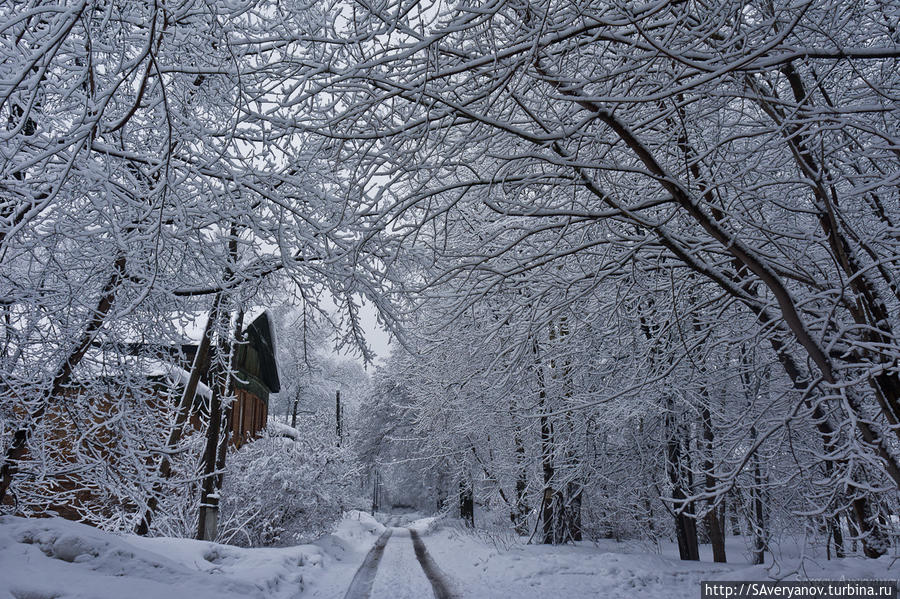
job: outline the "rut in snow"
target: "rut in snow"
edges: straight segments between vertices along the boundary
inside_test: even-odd
[[[376,542],[357,572],[344,599],[413,598],[420,599],[428,594],[429,585],[435,599],[456,599],[451,586],[428,552],[424,543],[417,532],[411,529],[389,528]],[[401,540],[397,540],[385,549],[393,530],[398,532],[395,538],[410,535],[411,545]],[[421,566],[421,570],[416,566],[415,561]]]
[[[452,592],[445,575],[440,570],[427,550],[424,543],[416,530],[409,529],[416,557],[432,586],[436,599],[456,599],[456,595]]]
[[[387,543],[392,533],[392,529],[388,528],[382,534],[376,541],[374,546],[367,555],[363,563],[355,575],[345,596],[345,599],[368,599],[374,582],[377,569],[382,557]]]

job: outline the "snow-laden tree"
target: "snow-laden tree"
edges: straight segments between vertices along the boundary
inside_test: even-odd
[[[223,542],[244,546],[291,545],[309,541],[327,532],[344,511],[352,506],[357,489],[359,474],[354,466],[352,449],[337,446],[327,435],[313,434],[305,427],[299,430],[273,423],[266,436],[244,447],[230,458],[231,467],[224,483],[219,537]]]
[[[109,497],[119,510],[115,527],[139,513],[145,531],[160,499],[213,477],[216,435],[209,435],[200,472],[179,470],[171,461],[197,448],[181,438],[193,394],[173,388],[164,405],[157,405],[153,364],[183,342],[185,325],[210,323],[209,345],[215,349],[214,413],[226,420],[229,401],[227,371],[239,314],[268,297],[276,287],[289,285],[316,299],[327,289],[346,319],[348,339],[360,339],[357,308],[360,294],[379,302],[378,258],[369,251],[356,251],[364,230],[360,220],[359,190],[341,183],[346,173],[333,168],[303,130],[303,114],[297,98],[306,98],[332,55],[349,42],[334,33],[339,12],[328,5],[299,2],[14,2],[0,9],[0,117],[5,126],[0,143],[0,290],[3,328],[0,355],[0,448],[3,452],[0,496],[12,510],[57,503],[80,490]],[[46,446],[60,430],[65,447],[54,461]],[[45,494],[63,476],[76,488]],[[87,514],[94,522],[113,522],[103,514]]]
[[[405,10],[397,2],[357,8],[352,27],[373,42],[358,44],[328,83],[337,113],[312,124],[340,143],[344,165],[374,189],[372,207],[384,230],[408,246],[420,243],[417,265],[408,266],[401,256],[390,264],[405,271],[408,289],[445,299],[446,313],[455,317],[483,299],[519,285],[528,288],[532,303],[509,298],[499,319],[521,314],[537,335],[596,290],[638,306],[636,326],[648,327],[643,354],[663,386],[665,374],[695,355],[678,340],[725,313],[765,342],[766,359],[778,363],[775,394],[782,426],[807,430],[809,451],[794,473],[822,465],[837,503],[813,506],[821,514],[849,512],[870,556],[886,551],[890,529],[880,503],[892,502],[900,485],[898,323],[896,218],[897,60],[896,11],[891,5],[822,0],[799,4],[760,2],[652,2],[637,6],[544,1],[469,3]],[[672,301],[643,297],[637,281],[626,285],[622,275],[649,259],[680,295]],[[757,434],[741,472],[776,429],[763,432],[750,422],[732,434]],[[706,343],[727,344],[732,340],[721,326]],[[708,403],[701,383],[691,406]],[[649,310],[654,320],[640,324],[640,312]]]

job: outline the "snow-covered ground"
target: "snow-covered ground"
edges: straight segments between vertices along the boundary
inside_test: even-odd
[[[675,544],[664,544],[655,551],[641,543],[606,541],[569,546],[528,545],[521,543],[510,543],[508,538],[496,544],[455,527],[440,528],[425,538],[430,553],[445,573],[455,581],[463,598],[496,599],[514,597],[518,599],[543,599],[564,597],[618,599],[634,598],[659,599],[697,598],[700,593],[700,580],[754,580],[861,579],[896,580],[900,571],[900,560],[886,556],[876,560],[858,558],[826,561],[809,557],[801,561],[793,548],[785,547],[778,563],[755,566],[748,565],[743,539],[735,537],[727,539],[728,564],[713,564],[710,545],[701,546],[701,562],[680,561]]]
[[[245,549],[194,540],[116,535],[64,520],[0,517],[0,599],[253,599],[339,599],[345,596],[353,576],[385,527],[363,512],[348,512],[332,533],[313,544],[293,547]],[[529,545],[506,538],[498,542],[431,519],[408,516],[398,519],[386,517],[395,527],[375,576],[370,598],[429,597],[430,586],[417,562],[407,528],[417,531],[437,567],[459,599],[539,599],[565,597],[582,598],[697,598],[700,580],[835,579],[898,579],[900,560],[889,555],[876,560],[853,558],[827,561],[809,554],[801,562],[798,548],[783,543],[777,563],[750,567],[741,538],[728,539],[729,564],[712,564],[708,546],[703,547],[701,562],[680,562],[673,544],[662,545],[655,550],[639,543],[602,542],[560,547]]]
[[[403,529],[397,529],[390,539],[376,574],[370,597],[374,599],[378,598],[405,599],[427,599],[433,596],[431,584],[417,561],[408,530]]]
[[[285,599],[299,597],[340,597],[363,557],[384,527],[365,514],[350,511],[333,533],[314,544],[285,548],[261,548],[247,549],[188,539],[144,538],[131,535],[116,535],[58,518],[30,519],[6,516],[0,518],[0,599],[254,599]]]

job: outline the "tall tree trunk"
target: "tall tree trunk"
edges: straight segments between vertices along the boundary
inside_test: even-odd
[[[666,438],[666,470],[672,490],[672,512],[674,516],[677,539],[681,560],[699,561],[699,543],[693,504],[686,499],[691,495],[692,482],[689,478],[690,470],[684,462],[688,457],[682,453],[682,440],[676,418],[674,401],[672,395],[666,395],[664,399],[664,430]],[[651,356],[651,364],[658,365],[662,360],[663,352],[659,346],[660,340],[655,338],[655,334],[660,330],[660,325],[653,323],[647,316],[640,316],[641,328],[648,342],[652,345]]]
[[[176,413],[176,418],[166,443],[167,450],[174,451],[183,433],[183,428],[189,417],[201,376],[207,369],[209,364],[211,340],[215,323],[219,317],[222,295],[221,291],[215,295],[200,343],[195,356],[188,382],[185,388]],[[159,497],[162,490],[161,482],[157,480],[154,484],[149,498],[135,529],[135,534],[142,535],[148,534],[155,512],[158,507]],[[167,455],[163,455],[158,468],[158,479],[168,479],[171,474],[171,463]]]
[[[207,440],[203,458],[203,476],[201,480],[201,492],[198,522],[198,539],[214,541],[217,536],[219,505],[227,453],[234,397],[234,378],[231,372],[234,357],[235,343],[240,343],[244,312],[240,310],[235,321],[233,335],[230,339],[226,331],[230,320],[230,313],[220,308],[214,315],[217,321],[212,324],[215,328],[218,324],[219,334],[218,352],[219,360],[218,367],[213,367],[208,378],[212,392]],[[236,223],[232,221],[227,245],[229,257],[232,265],[237,264],[239,231]],[[225,426],[223,431],[222,422],[222,397],[226,398],[229,402],[224,415]],[[225,270],[225,280],[230,280],[234,274],[234,270],[230,264]]]
[[[741,536],[741,530],[738,505],[740,500],[734,493],[730,493],[729,496],[728,508],[726,513],[726,517],[729,521],[732,536]]]
[[[461,480],[459,484],[459,514],[461,519],[467,527],[474,528],[474,495],[471,483]]]
[[[575,542],[583,540],[582,525],[582,512],[583,486],[580,478],[567,483],[566,490],[566,516],[565,521],[567,539]]]
[[[554,481],[553,448],[553,435],[552,426],[546,413],[543,404],[544,397],[542,397],[542,413],[540,419],[541,453],[543,484],[543,496],[541,517],[542,521],[543,539],[543,544],[552,544],[554,539],[554,511],[553,506],[555,492],[553,488]]]
[[[234,397],[234,378],[229,370],[233,361],[235,344],[224,335],[220,337],[219,352],[220,359],[227,359],[227,364],[221,364],[209,378],[213,394],[210,403],[210,417],[203,460],[203,472],[201,480],[201,492],[198,522],[198,540],[216,540],[220,497],[220,492],[222,488],[232,421]],[[233,337],[236,343],[240,342],[243,323],[243,311],[240,311],[235,322]],[[228,405],[223,409],[221,397],[229,399]],[[220,315],[228,315],[223,311]]]
[[[537,339],[533,339],[533,352],[535,356],[535,369],[537,378],[540,415],[541,464],[543,483],[543,490],[541,508],[542,544],[552,544],[554,540],[554,512],[553,505],[555,492],[553,488],[555,471],[553,461],[554,450],[553,441],[553,430],[548,413],[546,385],[543,367],[540,361]]]
[[[336,411],[336,432],[337,446],[340,447],[341,445],[343,432],[342,429],[342,410],[340,394],[340,390],[337,390],[336,393],[335,405]]]
[[[378,508],[378,494],[379,476],[377,468],[373,468],[372,483],[372,503],[371,514],[374,516]]]
[[[705,476],[705,490],[707,494],[714,495],[716,487],[716,479],[714,473],[713,449],[714,445],[714,436],[712,426],[711,414],[709,409],[708,396],[703,398],[704,403],[701,409],[701,418],[703,431],[704,451],[704,457],[703,468]],[[704,519],[712,548],[713,552],[714,562],[726,563],[725,541],[724,530],[721,524],[716,506],[715,498],[711,496],[708,500],[707,510]],[[707,395],[706,390],[703,395]]]
[[[563,508],[561,521],[562,529],[559,534],[561,542],[582,541],[582,514],[583,482],[580,475],[580,460],[576,447],[571,441],[576,438],[575,421],[573,413],[567,409],[565,417],[565,422],[570,441],[565,452],[566,485],[563,492],[562,503]],[[572,398],[574,385],[572,377],[570,360],[567,355],[563,359],[563,364],[561,369],[564,406],[568,408]],[[568,317],[561,315],[558,320],[558,336],[561,348],[565,351],[567,339],[570,333]]]
[[[227,380],[227,391],[225,395],[230,400],[225,411],[223,433],[219,446],[216,469],[218,473],[216,485],[218,489],[222,488],[224,468],[225,468],[228,448],[231,441],[231,431],[233,430],[234,406],[236,402],[235,391],[235,380],[234,376],[229,376]],[[244,312],[241,308],[238,312],[233,335],[234,345],[230,346],[227,350],[233,364],[233,362],[237,345],[243,342],[242,333],[244,317]]]
[[[525,456],[525,447],[521,437],[521,431],[517,425],[514,433],[515,451],[515,455],[517,474],[515,486],[515,505],[510,515],[511,521],[517,534],[525,536],[528,532],[528,527],[527,518],[529,510],[527,499],[527,466]]]
[[[863,546],[864,555],[869,558],[877,558],[885,554],[890,548],[890,542],[884,533],[883,524],[871,510],[871,503],[863,497],[856,497],[852,503],[852,511],[855,517]]]
[[[685,479],[688,470],[683,462],[682,444],[676,422],[674,411],[674,402],[671,397],[666,397],[666,404],[665,427],[667,435],[667,470],[672,488],[673,509],[675,518],[676,534],[681,560],[699,561],[699,545],[695,518],[693,516],[692,504],[686,500],[690,493],[690,488],[685,491],[685,484],[689,483]]]
[[[841,527],[841,519],[840,514],[835,515],[835,516],[827,518],[826,522],[830,539],[833,544],[834,556],[836,558],[843,558],[845,555],[843,544],[843,535]],[[831,554],[831,548],[829,547],[828,553]]]
[[[297,415],[298,409],[301,393],[301,387],[298,381],[298,386],[294,397],[291,406],[291,427],[296,429],[297,419]]]
[[[754,452],[753,459],[753,479],[754,483],[751,488],[752,516],[750,522],[753,538],[751,564],[763,564],[767,543],[768,533],[767,533],[763,499],[762,495],[764,482],[758,452]],[[751,426],[750,435],[751,443],[755,443],[757,439],[757,431],[755,426]]]
[[[206,444],[203,459],[203,467],[201,481],[201,495],[199,513],[197,539],[202,540],[215,541],[217,531],[218,497],[216,493],[216,468],[222,420],[222,410],[220,393],[217,385],[212,385],[212,394],[209,407],[210,415],[207,431]]]

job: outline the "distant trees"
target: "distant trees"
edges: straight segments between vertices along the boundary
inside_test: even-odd
[[[536,371],[559,374],[552,419],[554,453],[566,437],[583,438],[566,414],[610,426],[609,406],[625,403],[646,435],[659,423],[669,476],[650,478],[665,508],[689,530],[683,515],[703,516],[713,538],[723,522],[710,519],[732,489],[752,489],[755,528],[762,527],[761,497],[827,522],[845,516],[870,557],[883,554],[896,531],[886,516],[895,509],[900,477],[898,450],[897,287],[896,189],[889,174],[896,170],[897,62],[896,32],[887,8],[834,0],[793,5],[738,1],[710,5],[658,2],[632,7],[548,1],[452,6],[440,11],[406,11],[392,5],[359,8],[353,29],[380,42],[356,45],[328,85],[339,113],[319,122],[340,145],[344,163],[378,191],[371,205],[385,233],[421,250],[389,264],[408,290],[441,307],[430,314],[456,326],[471,310],[485,339],[497,337],[503,327],[517,326],[509,358],[487,377],[525,378],[529,338],[547,346]],[[766,469],[794,478],[803,498],[766,488]],[[764,392],[748,399],[736,381],[756,388],[761,371],[769,373]],[[571,330],[565,344],[548,334],[564,318]],[[570,355],[582,333],[592,339],[591,353]],[[693,531],[682,531],[684,556],[695,558]],[[742,362],[740,347],[749,347],[758,358],[752,365]],[[582,464],[580,447],[560,463]],[[456,391],[432,387],[446,402]],[[541,401],[540,391],[531,390],[531,406]],[[478,307],[491,303],[494,317]]]

